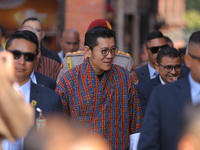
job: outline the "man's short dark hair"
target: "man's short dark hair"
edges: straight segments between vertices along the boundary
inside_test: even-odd
[[[35,17],[30,17],[26,19],[22,22],[22,26],[26,23],[24,22],[31,21],[38,21],[40,24],[42,28],[42,25],[39,19]]]
[[[186,47],[182,48],[179,48],[180,55],[181,54],[185,54],[186,52]]]
[[[159,38],[163,38],[163,34],[159,31],[152,31],[154,32],[150,32],[146,37],[146,43],[151,41],[153,39]]]
[[[172,42],[173,43],[171,39],[169,37],[165,36],[163,36],[163,37],[167,43],[170,42]]]
[[[162,48],[158,53],[157,58],[157,63],[160,64],[162,60],[163,57],[175,58],[178,57],[181,59],[180,54],[178,50],[172,47],[166,47]]]
[[[97,40],[99,38],[111,38],[113,37],[115,41],[116,44],[116,40],[115,33],[114,31],[107,28],[100,26],[96,26],[98,27],[91,28],[90,31],[89,29],[85,35],[85,40],[84,45],[89,47],[92,51],[93,49],[93,48],[99,44]]]
[[[3,26],[0,25],[0,28],[1,32],[0,30],[1,35],[0,33],[1,37],[5,36],[5,28],[4,30]]]
[[[196,31],[198,32],[194,32],[189,39],[189,43],[192,42],[198,44],[200,44],[200,31]]]
[[[36,37],[35,33],[32,32],[27,30],[17,30],[19,31],[15,31],[8,39],[6,43],[5,49],[7,50],[10,46],[13,40],[16,39],[24,39],[29,41],[35,44],[36,46],[36,54],[38,54],[39,46],[39,44],[37,36]]]

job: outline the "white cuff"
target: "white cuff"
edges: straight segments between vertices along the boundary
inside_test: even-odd
[[[137,150],[137,147],[140,136],[140,133],[134,133],[136,134],[131,134],[130,137],[130,143],[129,150]]]

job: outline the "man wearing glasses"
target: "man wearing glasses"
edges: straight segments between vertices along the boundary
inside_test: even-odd
[[[70,69],[74,67],[79,65],[85,60],[86,56],[84,52],[80,50],[76,52],[70,52],[66,53],[64,60],[63,58],[62,68],[58,76],[57,81],[58,82],[64,73],[65,73]],[[134,63],[132,58],[130,55],[130,54],[122,52],[119,49],[115,55],[113,63],[121,66],[125,68],[129,71],[131,72],[131,73],[134,77],[135,82],[137,85],[137,76],[135,73],[135,68],[133,64]],[[113,29],[112,28],[110,24],[107,20],[103,19],[97,19],[93,21],[92,21],[89,26],[87,30],[87,31],[92,28],[97,26],[101,26],[105,27],[109,29]]]
[[[149,61],[148,64],[140,68],[136,69],[136,73],[139,81],[139,84],[145,81],[155,78],[158,74],[158,73],[155,68],[155,63],[157,62],[156,60],[158,52],[162,47],[168,47],[168,45],[165,40],[162,33],[158,31],[153,31],[147,35],[145,44],[144,51],[148,57]]]
[[[159,74],[156,78],[146,81],[142,83],[137,86],[138,96],[139,98],[142,111],[143,119],[145,114],[145,113],[148,102],[152,92],[155,86],[162,84],[163,85],[167,83],[176,81],[180,76],[181,74],[182,67],[180,55],[179,51],[177,49],[170,47],[164,47],[158,52],[157,59],[157,63],[155,63],[155,67],[157,71]]]
[[[113,150],[125,150],[130,147],[131,150],[137,147],[142,118],[140,105],[138,97],[136,93],[133,77],[128,71],[122,67],[113,64],[114,59],[118,49],[116,43],[115,31],[101,26],[97,26],[88,30],[85,36],[84,51],[87,57],[83,63],[66,72],[61,78],[58,83],[56,90],[61,96],[64,112],[71,117],[73,121],[84,126],[84,127],[92,130],[103,136]],[[130,144],[128,143],[130,138]]]
[[[144,150],[148,149],[155,150],[176,150],[178,141],[180,137],[179,132],[180,125],[181,115],[186,104],[189,104],[194,106],[200,103],[200,30],[192,34],[189,40],[188,49],[188,54],[185,55],[185,60],[186,64],[190,70],[189,74],[178,81],[161,86],[156,86],[153,91],[148,104],[146,111],[141,133],[140,142],[139,140],[138,150]]]

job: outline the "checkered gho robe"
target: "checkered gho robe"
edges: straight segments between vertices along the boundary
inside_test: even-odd
[[[63,108],[65,113],[71,116],[73,121],[83,124],[93,130],[102,135],[106,140],[113,150],[124,150],[128,148],[129,144],[129,135],[135,133],[140,132],[142,120],[141,110],[137,93],[135,89],[134,82],[133,78],[128,71],[121,67],[113,64],[110,70],[104,73],[103,77],[101,81],[99,81],[90,63],[88,57],[82,64],[73,68],[64,74],[58,84],[56,90],[61,96]]]

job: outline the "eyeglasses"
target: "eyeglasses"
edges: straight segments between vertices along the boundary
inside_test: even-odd
[[[9,52],[10,52],[14,55],[14,59],[18,60],[23,54],[24,56],[24,58],[26,61],[33,62],[34,60],[37,56],[36,54],[30,53],[24,53],[18,50],[9,50]]]
[[[189,54],[192,58],[200,60],[200,57],[198,57],[188,53],[188,56]]]
[[[146,47],[146,48],[151,50],[152,54],[158,53],[159,49],[166,47],[170,47],[169,46],[168,44],[164,45],[155,47]]]
[[[109,52],[113,55],[115,55],[117,53],[118,49],[118,47],[112,47],[111,49],[107,48],[104,48],[100,50],[98,48],[97,50],[101,51],[102,56],[104,56],[104,57],[108,55],[109,53]]]
[[[175,71],[179,72],[180,70],[181,72],[182,66],[182,64],[174,65],[176,66],[168,65],[164,65],[158,64],[163,67],[166,72],[171,72],[173,69],[174,67]]]

